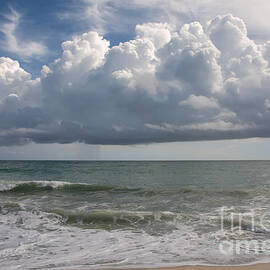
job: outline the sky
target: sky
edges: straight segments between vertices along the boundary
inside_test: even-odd
[[[270,124],[270,15],[270,6],[267,0],[237,0],[233,1],[215,0],[127,0],[68,0],[25,0],[0,0],[0,159],[45,159],[140,160],[247,159],[270,159]]]

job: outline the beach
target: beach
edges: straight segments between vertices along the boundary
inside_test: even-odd
[[[172,267],[144,268],[131,268],[128,270],[268,270],[270,269],[270,265],[269,263],[266,263],[262,264],[247,265],[239,266],[186,266]],[[106,270],[113,270],[111,269],[103,269]],[[121,270],[123,269],[119,269],[117,270]]]

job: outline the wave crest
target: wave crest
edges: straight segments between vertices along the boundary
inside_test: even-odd
[[[93,185],[87,184],[59,182],[57,185],[55,182],[49,182],[45,181],[43,182],[25,182],[17,184],[16,185],[11,187],[3,188],[0,192],[11,193],[25,193],[48,192],[54,191],[63,192],[96,192],[100,191],[115,192],[123,192],[136,191],[141,190],[138,188],[136,189],[116,187],[107,185]]]
[[[100,228],[114,229],[128,227],[134,227],[153,224],[155,222],[167,222],[174,221],[177,217],[176,213],[168,212],[146,212],[124,211],[112,211],[114,210],[106,211],[94,211],[90,212],[76,211],[67,211],[60,209],[50,209],[45,211],[57,215],[62,218],[62,222],[70,225],[91,227]]]

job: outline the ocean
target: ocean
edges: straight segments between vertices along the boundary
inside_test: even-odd
[[[236,265],[267,261],[270,255],[270,161],[83,161],[0,161],[0,269],[8,270],[17,269],[90,269],[119,267],[123,268],[134,267],[171,266],[193,264],[220,265]]]

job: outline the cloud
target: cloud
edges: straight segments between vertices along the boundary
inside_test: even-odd
[[[154,45],[156,49],[159,49],[169,42],[171,40],[170,25],[165,23],[146,23],[148,24],[137,25],[136,27],[137,39],[149,39]]]
[[[179,102],[180,107],[181,106],[186,105],[198,110],[203,109],[215,109],[219,108],[219,106],[217,102],[214,98],[208,98],[204,96],[200,96],[190,95],[187,100],[186,100]]]
[[[121,0],[82,0],[77,2],[77,9],[81,11],[74,14],[74,6],[70,11],[63,14],[59,14],[59,17],[70,20],[70,18],[74,19],[78,22],[85,26],[86,25],[92,29],[103,34],[108,33],[130,33],[137,24],[141,24],[147,22],[158,22],[169,23],[178,27],[184,23],[189,23],[195,20],[204,23],[220,14],[232,13],[244,19],[248,27],[250,35],[257,39],[270,39],[270,33],[269,29],[270,19],[268,15],[270,11],[270,7],[266,0],[249,0],[248,5],[246,0],[225,1],[225,0],[218,1],[214,0],[168,0],[165,2],[162,0],[150,0],[146,1],[138,0],[132,0],[127,3]]]
[[[234,124],[230,122],[226,122],[221,120],[220,121],[208,122],[203,123],[193,124],[178,126],[165,123],[159,126],[157,125],[145,124],[145,126],[151,129],[162,130],[160,131],[170,132],[175,133],[173,132],[180,131],[192,130],[205,131],[232,131],[245,130],[251,127],[247,125],[235,124]]]
[[[18,61],[15,61],[9,58],[4,57],[0,57],[0,99],[3,97],[7,96],[10,94],[19,94],[23,87],[24,83],[24,82],[28,81],[31,77],[32,76],[21,68]]]
[[[0,28],[0,32],[5,36],[0,42],[1,49],[4,51],[16,54],[18,56],[23,60],[27,60],[31,58],[39,57],[45,55],[49,50],[42,43],[34,41],[28,40],[24,40],[18,37],[17,33],[20,23],[21,19],[21,15],[15,10],[11,8],[10,10],[10,14],[5,15],[7,22],[2,24]]]
[[[17,61],[5,57],[0,58],[0,145],[24,144],[29,142],[42,143],[64,143],[81,142],[89,144],[113,144],[118,145],[159,142],[234,139],[270,136],[269,122],[270,118],[269,102],[270,98],[269,42],[258,43],[248,37],[248,31],[243,20],[229,14],[218,16],[204,24],[197,22],[183,24],[180,28],[168,23],[152,23],[139,24],[135,29],[135,39],[111,47],[106,39],[94,31],[75,36],[70,40],[62,43],[62,56],[50,64],[43,66],[40,78],[33,80],[30,74],[23,70]]]

